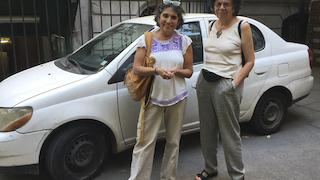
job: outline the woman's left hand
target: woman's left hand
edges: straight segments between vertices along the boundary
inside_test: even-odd
[[[169,72],[175,75],[182,69],[174,68],[173,70],[172,68]]]
[[[175,74],[168,70],[163,69],[161,68],[157,68],[156,71],[156,73],[162,77],[164,79],[172,79],[175,75]]]
[[[186,68],[188,69],[176,68],[175,69],[171,69],[169,72],[172,74],[174,74],[174,76],[177,76],[185,78],[187,77],[187,78],[191,77],[192,73],[193,73],[192,69]]]
[[[235,80],[232,80],[232,83],[236,89],[240,84],[240,82]]]

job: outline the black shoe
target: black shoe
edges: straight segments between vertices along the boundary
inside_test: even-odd
[[[206,179],[211,178],[216,176],[219,174],[217,172],[213,173],[209,173],[205,170],[202,171],[202,172],[196,175],[196,176],[202,180],[208,180]]]

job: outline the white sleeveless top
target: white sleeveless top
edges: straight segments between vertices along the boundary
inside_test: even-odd
[[[203,69],[213,72],[223,77],[228,78],[233,78],[236,73],[241,69],[241,64],[242,60],[241,55],[241,39],[239,35],[238,28],[239,22],[234,24],[230,27],[226,29],[222,30],[222,34],[218,39],[216,35],[217,31],[215,26],[216,22],[215,22],[212,27],[207,40],[204,44],[205,51],[204,64]]]
[[[176,31],[176,33],[170,39],[163,41],[153,37],[151,54],[156,60],[154,67],[166,69],[183,68],[184,60],[183,54],[184,55],[188,47],[193,41],[187,36],[181,34]],[[174,78],[167,80],[162,78],[161,76],[157,75],[154,80],[152,89],[151,94],[150,102],[156,105],[161,106],[168,106],[173,105],[184,99],[188,96],[188,91],[187,93],[185,78],[180,77],[176,76]],[[137,47],[146,47],[144,34],[140,39],[138,43]]]

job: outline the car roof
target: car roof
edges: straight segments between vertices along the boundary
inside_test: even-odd
[[[284,46],[286,42],[279,35],[274,32],[269,28],[262,23],[251,18],[242,16],[237,16],[238,18],[242,20],[247,21],[251,24],[252,24],[258,27],[260,31],[264,31],[263,35],[268,37],[264,37],[269,40],[268,41],[273,43],[273,48],[277,49]],[[125,23],[130,23],[145,24],[154,26],[156,23],[154,20],[154,16],[152,15],[150,16],[141,17],[130,19],[122,22]],[[203,19],[201,18],[208,19],[217,19],[216,15],[207,13],[186,13],[183,17],[185,21],[193,19]]]
[[[150,16],[140,17],[127,20],[126,20],[122,22],[129,23],[135,23],[144,24],[155,25],[154,16],[152,15]],[[186,20],[196,18],[215,18],[217,17],[213,14],[199,13],[187,13],[183,16],[184,20]]]

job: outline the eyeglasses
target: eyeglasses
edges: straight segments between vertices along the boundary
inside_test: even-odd
[[[172,5],[177,7],[180,6],[181,2],[180,1],[176,1],[172,0],[174,1],[170,0],[163,0],[163,3],[166,5],[172,4]]]
[[[229,3],[224,3],[216,2],[214,5],[214,7],[218,9],[222,7],[223,6],[225,8],[230,8],[232,5]]]

